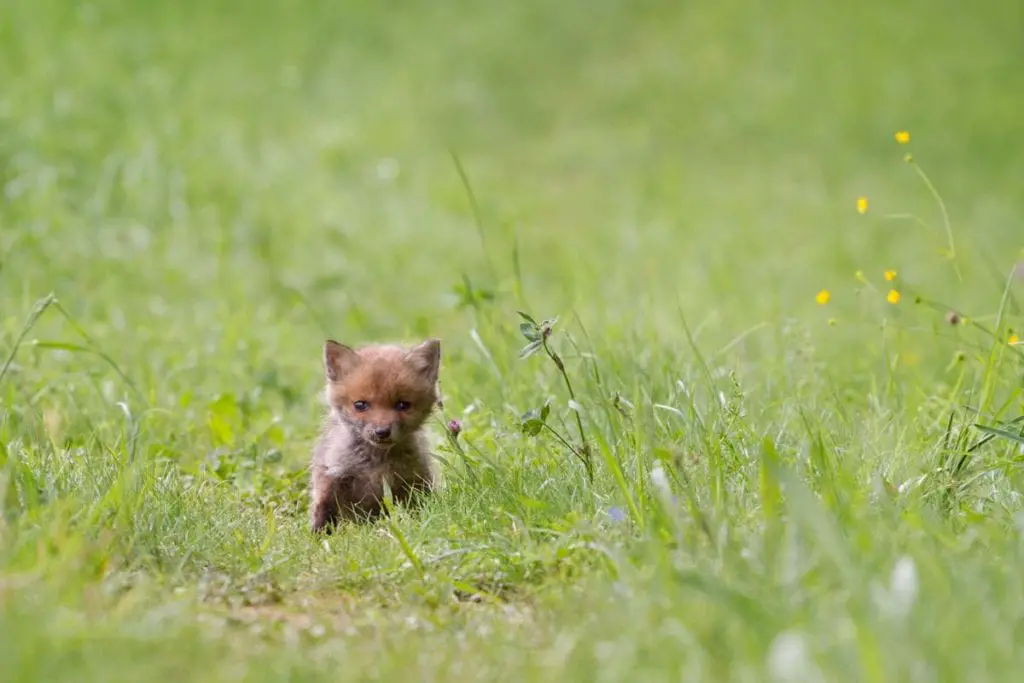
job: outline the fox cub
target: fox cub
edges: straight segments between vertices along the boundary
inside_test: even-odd
[[[439,399],[437,390],[440,359],[440,340],[430,339],[409,348],[392,345],[372,345],[356,350],[332,340],[325,342],[323,354],[328,414],[312,455],[310,495],[311,528],[315,533],[343,520],[371,519],[380,516],[383,508],[383,481],[387,482],[395,502],[406,503],[419,493],[430,492],[435,482],[434,463],[421,428]]]

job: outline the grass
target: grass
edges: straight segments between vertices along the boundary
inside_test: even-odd
[[[1020,258],[1023,73],[1019,68],[1019,5],[868,1],[848,8],[742,2],[390,3],[201,2],[8,0],[0,5],[0,152],[5,164],[0,230],[0,674],[2,681],[273,680],[550,680],[1005,681],[1020,670],[1024,605],[1020,438],[1022,347],[1007,343],[1024,327],[1011,269]],[[327,336],[350,342],[442,337],[445,410],[432,424],[447,485],[424,509],[323,539],[307,533],[304,468],[319,419],[320,345]],[[537,333],[516,312],[559,321],[536,354],[518,358]],[[457,442],[444,438],[446,420],[463,423]]]

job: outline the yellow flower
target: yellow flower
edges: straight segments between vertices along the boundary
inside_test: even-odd
[[[887,301],[891,304],[895,304],[899,303],[901,296],[897,290],[893,289],[888,292]]]
[[[830,299],[830,292],[826,289],[822,289],[816,296],[816,302],[820,305],[824,305],[828,303]]]
[[[868,197],[862,196],[857,199],[856,204],[856,208],[858,212],[863,215],[867,212],[868,208]]]
[[[905,144],[909,143],[910,139],[910,135],[908,131],[897,131],[894,137],[899,144]]]
[[[895,280],[897,275],[897,270],[885,270],[884,273],[884,279],[891,282]]]
[[[1014,346],[1020,344],[1020,338],[1015,334],[1011,334],[1008,340],[1008,344]]]

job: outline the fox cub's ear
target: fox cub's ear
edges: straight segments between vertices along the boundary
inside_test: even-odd
[[[332,340],[327,340],[324,345],[323,356],[326,380],[333,382],[339,381],[359,363],[359,355],[351,348]]]
[[[407,357],[411,365],[429,382],[434,383],[438,380],[440,357],[440,339],[429,339],[409,349]]]

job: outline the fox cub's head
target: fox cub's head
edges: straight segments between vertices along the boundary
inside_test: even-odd
[[[419,429],[431,412],[438,398],[437,389],[440,358],[440,340],[430,339],[409,348],[390,345],[375,345],[356,350],[332,340],[326,342],[324,348],[324,366],[327,383],[326,397],[333,413],[363,440],[380,448],[388,448],[403,441]]]

